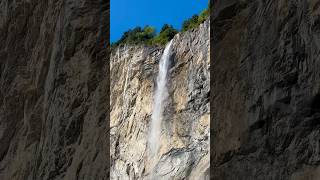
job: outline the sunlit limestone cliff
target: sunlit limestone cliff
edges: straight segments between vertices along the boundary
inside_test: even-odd
[[[110,114],[111,170],[111,178],[124,180],[129,179],[147,179],[151,177],[161,179],[182,179],[188,177],[192,179],[204,179],[209,174],[210,152],[209,144],[210,128],[209,95],[210,91],[209,86],[210,81],[209,71],[210,67],[209,46],[209,19],[197,29],[177,34],[173,39],[172,44],[167,85],[169,95],[164,104],[163,120],[161,126],[161,134],[159,142],[159,149],[155,164],[151,163],[147,144],[154,101],[154,96],[160,59],[165,47],[132,46],[126,45],[118,47],[112,51],[110,60],[111,65],[110,76],[111,80],[110,89],[111,95],[110,100],[111,110]]]

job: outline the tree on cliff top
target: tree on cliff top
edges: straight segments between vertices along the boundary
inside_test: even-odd
[[[173,37],[179,32],[175,29],[174,29],[172,25],[164,24],[159,34],[159,35],[154,38],[153,39],[152,44],[158,44],[163,45],[165,44],[172,39],[173,39]]]
[[[178,33],[178,30],[174,29],[172,25],[166,24],[164,24],[159,34],[157,35],[154,27],[150,26],[145,26],[143,29],[139,26],[133,29],[130,29],[123,34],[119,41],[116,42],[111,44],[111,48],[122,44],[128,44],[135,45],[139,44],[158,45],[164,45],[174,37],[174,35]],[[197,28],[198,26],[204,22],[208,18],[210,14],[208,10],[212,8],[212,1],[209,1],[208,7],[204,10],[198,15],[194,15],[190,18],[184,21],[182,27],[182,32]]]
[[[137,44],[146,43],[152,40],[155,36],[156,35],[155,28],[150,26],[145,26],[143,29],[139,26],[133,29],[130,29],[123,34],[119,41],[118,41],[113,45],[128,44]]]
[[[191,29],[195,29],[196,28],[206,20],[209,16],[209,8],[208,8],[204,10],[200,13],[199,17],[198,15],[194,15],[190,18],[183,22],[182,29],[183,32]]]
[[[113,44],[111,46],[115,46],[123,44],[128,44],[135,45],[140,44],[159,45],[163,45],[165,44],[173,38],[175,34],[179,32],[175,29],[174,29],[172,25],[166,24],[164,24],[159,34],[157,35],[154,27],[148,26],[144,27],[143,29],[139,26],[133,29],[131,29],[125,32],[120,39],[120,40]]]

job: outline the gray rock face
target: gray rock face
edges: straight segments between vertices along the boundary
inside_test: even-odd
[[[108,179],[108,161],[109,153],[107,149],[108,139],[106,135],[107,106],[109,101],[108,96],[108,52],[99,47],[97,43],[99,30],[100,8],[99,1],[79,0],[31,0],[22,1],[0,0],[0,123],[0,180],[69,179]],[[102,4],[102,19],[106,20],[108,4]],[[101,29],[106,30],[107,23]]]
[[[213,94],[211,101],[211,110],[213,117],[211,138],[212,142],[211,176],[216,179],[319,179],[320,151],[320,64],[319,53],[320,43],[319,19],[320,11],[319,1],[312,0],[290,1],[286,0],[268,1],[230,0],[228,1],[216,0],[213,6],[212,21],[213,34],[212,41],[212,57],[213,63],[211,81],[211,87]]]
[[[207,21],[197,29],[176,35],[173,40],[173,44],[168,86],[169,92],[169,97],[166,102],[165,106],[164,119],[162,123],[162,129],[159,154],[155,162],[156,170],[153,174],[155,178],[162,179],[204,179],[209,172],[209,138],[210,134],[209,113],[209,66],[210,62],[209,55],[209,21]],[[115,49],[111,54],[111,115],[110,129],[111,155],[111,179],[147,179],[151,177],[152,166],[148,155],[147,140],[151,118],[154,91],[158,72],[158,64],[164,48],[137,46],[127,46]]]

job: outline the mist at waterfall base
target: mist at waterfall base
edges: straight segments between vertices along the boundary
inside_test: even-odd
[[[168,70],[170,62],[171,49],[172,43],[172,39],[166,46],[162,56],[159,63],[159,71],[158,73],[156,85],[156,89],[154,95],[154,100],[152,113],[151,120],[150,130],[149,132],[148,141],[149,153],[151,157],[155,157],[157,155],[159,148],[160,144],[161,128],[161,124],[163,117],[164,103],[168,96],[167,80],[168,74]]]

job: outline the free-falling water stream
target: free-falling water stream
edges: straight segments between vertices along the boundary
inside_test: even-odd
[[[151,120],[151,121],[148,138],[149,158],[152,162],[156,157],[159,150],[160,143],[161,129],[161,123],[163,119],[164,104],[168,96],[168,89],[167,85],[168,77],[168,72],[170,61],[171,52],[172,40],[166,45],[166,46],[162,56],[159,63],[159,71],[157,77],[156,85],[156,89],[154,93],[154,98]],[[155,164],[151,162],[152,166]]]

